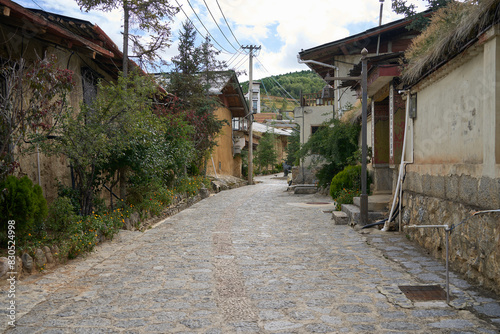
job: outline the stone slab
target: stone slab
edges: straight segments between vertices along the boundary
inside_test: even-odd
[[[332,218],[333,220],[335,225],[348,225],[349,223],[349,217],[347,213],[342,211],[333,211],[332,214]]]

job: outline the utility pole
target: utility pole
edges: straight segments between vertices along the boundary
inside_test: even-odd
[[[252,130],[253,118],[254,111],[253,110],[253,100],[252,96],[253,84],[253,50],[260,50],[261,46],[248,45],[250,46],[242,46],[242,49],[249,49],[249,99],[248,97],[249,103],[249,108],[250,112],[249,117],[249,139],[248,162],[248,184],[251,185],[253,184],[253,134]]]
[[[362,225],[368,225],[368,206],[367,183],[367,114],[367,59],[368,51],[365,47],[361,52],[362,56],[362,125],[362,158],[361,181],[360,209],[360,216]]]

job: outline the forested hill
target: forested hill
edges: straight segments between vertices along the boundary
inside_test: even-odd
[[[256,81],[261,82],[261,95],[265,96],[267,90],[267,95],[281,97],[289,97],[283,90],[285,90],[298,101],[300,97],[300,90],[302,89],[303,94],[309,94],[319,92],[326,84],[315,72],[303,70],[305,71],[301,71],[264,78]],[[243,92],[248,92],[248,81],[241,83]]]

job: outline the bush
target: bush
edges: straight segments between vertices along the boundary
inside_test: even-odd
[[[48,213],[47,202],[43,196],[41,187],[38,185],[33,185],[32,181],[26,176],[19,178],[12,176],[8,176],[0,185],[1,196],[0,201],[0,216],[3,218],[0,223],[0,231],[7,231],[8,220],[15,220],[16,224],[16,235],[22,238],[37,225],[42,225],[44,220]]]
[[[74,207],[70,198],[66,197],[59,197],[49,206],[49,212],[47,220],[47,228],[53,232],[57,232],[66,231],[71,223],[75,220],[76,216],[74,212]]]
[[[338,204],[341,200],[342,203],[339,204],[352,204],[352,198],[358,196],[359,196],[361,188],[361,166],[357,165],[358,166],[348,166],[343,170],[334,176],[331,182],[330,189],[330,195]],[[371,179],[367,171],[367,188],[368,190],[371,183]]]
[[[336,210],[341,210],[341,205],[344,204],[352,204],[353,202],[353,198],[356,197],[360,196],[360,191],[358,190],[352,190],[342,189],[334,199],[336,203]]]
[[[334,199],[345,189],[359,189],[361,184],[360,176],[361,174],[361,166],[348,166],[334,176],[331,182],[330,189],[330,196]]]

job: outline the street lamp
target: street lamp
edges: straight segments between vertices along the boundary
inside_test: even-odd
[[[367,59],[368,51],[365,47],[361,52],[362,56],[362,75],[361,79],[362,83],[362,158],[361,181],[360,209],[360,217],[362,225],[368,225],[368,206],[367,183]]]

